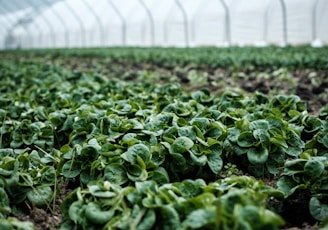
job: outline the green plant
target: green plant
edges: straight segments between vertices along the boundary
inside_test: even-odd
[[[48,54],[41,57],[42,51],[30,51],[32,59],[22,52],[19,58],[10,52],[0,57],[0,223],[10,228],[25,225],[10,217],[18,212],[24,212],[28,206],[34,204],[39,207],[53,212],[58,182],[65,181],[76,189],[66,197],[61,207],[63,218],[62,229],[84,228],[89,229],[109,228],[126,229],[216,229],[277,229],[285,222],[270,208],[272,200],[293,201],[293,196],[310,194],[309,201],[310,211],[315,218],[324,224],[327,210],[326,193],[327,118],[326,107],[322,108],[318,116],[308,112],[304,101],[288,92],[276,95],[277,90],[267,95],[257,92],[251,95],[239,90],[225,91],[236,84],[230,80],[244,82],[260,76],[277,84],[283,79],[295,84],[290,71],[296,68],[312,68],[320,77],[327,67],[322,50],[303,47],[301,52],[291,47],[284,49],[270,47],[266,49],[238,48],[221,49],[205,48],[183,50],[177,49],[106,49],[74,50],[82,59],[71,56],[71,51],[47,50]],[[189,93],[177,82],[167,83],[169,79],[179,80],[185,86],[188,79],[199,84],[192,87],[211,86]],[[258,179],[241,175],[252,175],[267,180],[278,175],[283,171],[278,183],[278,189],[271,188]],[[60,60],[52,56],[61,51],[66,57]],[[149,65],[145,71],[137,69],[145,62]],[[217,94],[212,94],[212,88],[223,86]],[[224,85],[218,86],[216,81],[227,81]]]
[[[235,164],[229,162],[227,163],[226,163],[223,167],[222,171],[219,173],[219,177],[224,178],[226,178],[234,175],[238,176],[243,175],[243,173],[240,169],[239,170]]]
[[[309,212],[315,219],[319,221],[323,221],[328,214],[327,204],[323,202],[327,196],[326,192],[328,184],[328,173],[326,168],[328,164],[327,157],[313,156],[311,157],[305,154],[303,154],[301,159],[298,159],[287,161],[284,166],[284,172],[280,177],[277,183],[277,188],[285,194],[285,198],[287,198],[300,193],[305,190],[310,193],[309,208]]]
[[[282,219],[266,208],[266,201],[269,196],[281,197],[282,193],[257,181],[253,178],[244,176],[231,178],[207,184],[202,180],[185,180],[181,182],[169,183],[159,186],[153,181],[136,182],[135,187],[127,187],[123,188],[107,181],[94,181],[89,183],[86,189],[82,190],[78,189],[68,196],[61,206],[65,217],[64,222],[61,229],[78,228],[84,229],[103,228],[132,229],[195,229],[199,228],[240,229],[261,229],[265,228],[276,229],[284,223]]]

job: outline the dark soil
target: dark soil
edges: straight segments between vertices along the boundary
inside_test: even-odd
[[[63,201],[66,196],[71,192],[72,192],[72,189],[68,188],[65,183],[59,183],[58,188],[59,193],[57,196],[55,200],[55,204],[54,209],[52,211],[35,207],[34,206],[30,207],[29,213],[25,215],[23,214],[17,214],[16,216],[19,220],[32,222],[34,226],[38,229],[43,230],[53,230],[58,229],[60,228],[61,220],[61,216],[60,205]]]

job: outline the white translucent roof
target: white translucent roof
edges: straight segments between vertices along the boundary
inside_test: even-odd
[[[162,1],[154,0],[4,0],[0,0],[0,49],[17,48],[73,47],[110,46],[193,46],[216,45],[220,46],[233,45],[263,45],[270,44],[283,45],[287,44],[296,45],[301,44],[328,45],[328,0],[322,0],[169,0]]]

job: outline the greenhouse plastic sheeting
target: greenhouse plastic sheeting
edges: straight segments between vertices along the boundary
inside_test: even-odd
[[[0,49],[25,48],[83,47],[106,46],[195,46],[262,45],[272,44],[281,45],[291,44],[289,45],[310,44],[319,46],[328,44],[328,0],[167,0],[163,1],[153,0],[10,0],[0,0]]]

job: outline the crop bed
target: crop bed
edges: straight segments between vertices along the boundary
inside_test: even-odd
[[[157,48],[123,48],[9,51],[0,54],[0,229],[213,229],[315,229],[328,227],[328,65],[327,48],[294,47],[280,48],[275,47],[259,48],[197,48],[193,49]]]

